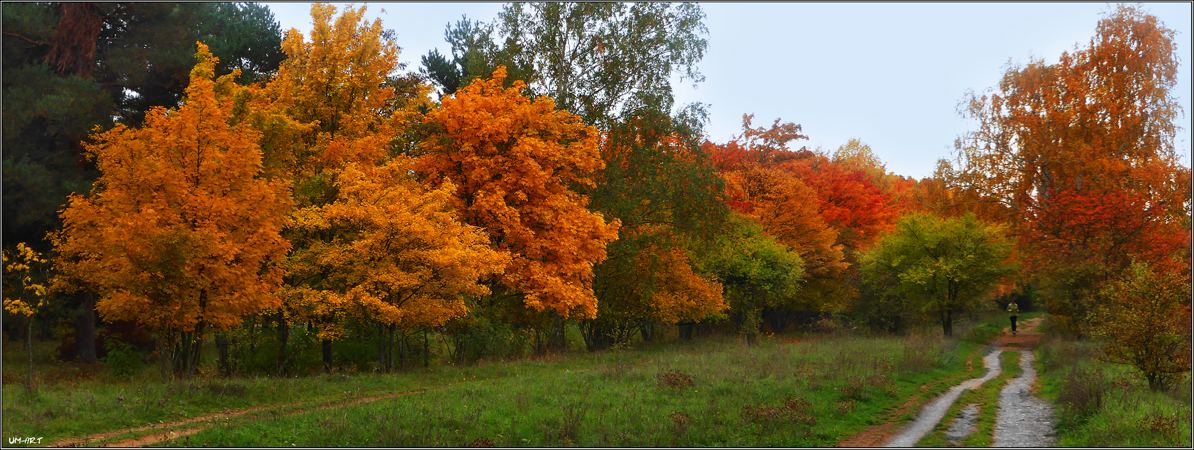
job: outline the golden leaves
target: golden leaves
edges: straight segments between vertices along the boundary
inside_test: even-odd
[[[604,166],[597,147],[597,132],[566,112],[557,111],[549,98],[530,100],[520,95],[523,84],[517,80],[511,89],[502,89],[505,68],[500,66],[490,80],[479,79],[457,92],[454,98],[445,98],[441,107],[428,113],[428,122],[438,125],[440,130],[423,143],[429,152],[415,166],[429,187],[450,180],[455,186],[455,205],[464,220],[487,230],[494,247],[510,250],[513,257],[503,276],[503,282],[524,292],[526,305],[538,311],[549,307],[566,316],[576,313],[588,319],[596,315],[596,300],[591,289],[592,267],[605,259],[605,246],[617,237],[618,220],[606,223],[601,214],[587,210],[588,198],[572,190],[572,186],[593,186],[592,173]]]
[[[74,194],[61,214],[65,229],[52,237],[59,256],[56,262],[65,284],[88,284],[102,293],[96,307],[105,318],[141,321],[154,328],[191,330],[201,321],[225,328],[238,324],[243,315],[278,305],[272,292],[281,280],[281,271],[273,264],[290,246],[279,234],[284,216],[290,207],[286,186],[258,178],[262,170],[261,153],[255,141],[259,135],[244,123],[229,125],[234,99],[216,96],[217,83],[231,83],[229,76],[211,80],[216,58],[200,43],[196,65],[182,106],[175,110],[155,109],[138,130],[121,126],[93,137],[94,143],[86,147],[102,173],[88,198]]]
[[[4,278],[4,293],[3,306],[4,310],[14,314],[32,317],[44,306],[48,291],[46,286],[34,279],[34,273],[47,262],[40,253],[27,246],[24,242],[17,244],[14,252],[8,249],[3,250]]]
[[[324,232],[333,236],[330,241],[316,241],[298,257],[292,269],[296,274],[326,273],[325,288],[310,311],[317,315],[357,316],[408,329],[421,326],[437,326],[466,313],[463,297],[488,294],[488,288],[479,281],[500,272],[509,262],[510,254],[491,249],[484,231],[458,221],[450,203],[455,187],[449,183],[432,190],[425,190],[409,176],[410,161],[401,156],[378,166],[361,166],[351,162],[339,172],[336,183],[340,193],[332,204],[305,208],[295,213],[297,226],[313,232]]]

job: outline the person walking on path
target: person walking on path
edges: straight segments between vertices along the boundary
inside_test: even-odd
[[[1007,310],[1010,315],[1011,330],[1013,335],[1016,335],[1017,331],[1017,318],[1019,310],[1017,303],[1013,301],[1008,304]]]

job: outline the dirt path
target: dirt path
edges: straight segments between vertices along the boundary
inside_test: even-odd
[[[1052,406],[1030,394],[1036,375],[1032,362],[1034,357],[1032,347],[1039,342],[1041,334],[1035,331],[1041,319],[1025,322],[1024,331],[1013,337],[1020,346],[1022,375],[1016,379],[1010,380],[1007,386],[1001,391],[992,445],[994,447],[1047,447],[1055,442],[1054,420]]]
[[[966,390],[974,388],[995,377],[1001,372],[999,355],[1002,351],[1020,351],[1023,376],[1010,381],[1001,394],[993,446],[1047,446],[1054,442],[1050,406],[1028,394],[1036,377],[1032,365],[1032,348],[1041,339],[1041,333],[1036,331],[1043,319],[1036,318],[1019,323],[1019,334],[1012,336],[1008,326],[989,346],[983,359],[983,365],[989,371],[983,377],[965,381],[925,404],[917,418],[910,424],[900,429],[897,423],[890,422],[874,426],[853,437],[838,444],[839,447],[912,447],[926,434],[935,428],[956,399]],[[954,434],[964,437],[969,432],[961,428],[969,428],[963,417]],[[901,408],[900,416],[911,406],[911,400]]]
[[[898,434],[885,444],[886,447],[912,447],[929,432],[933,430],[959,396],[966,391],[977,387],[983,383],[999,375],[1001,372],[999,347],[991,346],[987,354],[983,359],[983,364],[988,370],[984,377],[967,380],[949,390],[926,404],[914,421],[900,430]]]
[[[95,434],[79,438],[65,440],[54,443],[49,447],[81,447],[99,441],[148,430],[161,430],[119,441],[107,443],[101,446],[108,447],[136,447],[159,443],[164,441],[194,434],[216,425],[238,423],[262,415],[255,413],[275,412],[274,417],[282,417],[326,409],[350,406],[405,395],[425,393],[428,389],[417,390],[356,398],[344,401],[327,403],[309,408],[300,408],[281,413],[277,411],[307,403],[300,402],[258,407],[212,414],[173,422],[156,424]],[[239,418],[233,422],[228,419]],[[193,424],[198,426],[188,427]]]

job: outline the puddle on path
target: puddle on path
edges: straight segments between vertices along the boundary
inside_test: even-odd
[[[988,370],[987,374],[980,378],[968,380],[954,387],[926,404],[914,421],[905,427],[884,446],[889,447],[912,447],[929,432],[933,430],[959,396],[967,390],[975,388],[1001,373],[1000,360],[1001,347],[992,346],[987,349],[987,353],[983,360],[983,364]]]

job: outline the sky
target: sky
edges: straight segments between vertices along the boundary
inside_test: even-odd
[[[701,2],[709,34],[707,52],[698,67],[706,79],[693,88],[692,83],[673,80],[677,106],[699,101],[709,106],[710,120],[705,129],[707,139],[720,144],[741,133],[743,114],[754,114],[753,127],[768,126],[777,120],[799,124],[809,139],[795,144],[831,152],[853,138],[867,144],[893,173],[921,178],[931,176],[939,158],[950,158],[956,138],[975,126],[956,112],[968,89],[980,94],[996,85],[1010,64],[1023,65],[1035,58],[1054,63],[1062,53],[1089,44],[1099,19],[1115,5],[1110,3],[937,3],[745,3]],[[443,39],[445,28],[465,15],[474,20],[492,22],[504,4],[495,2],[441,3],[367,3],[367,18],[381,18],[383,26],[394,30],[408,70],[418,70],[421,57],[434,48],[447,55],[450,46]],[[1142,7],[1175,32],[1180,66],[1173,94],[1183,110],[1175,145],[1189,167],[1191,115],[1191,2],[1145,2]],[[311,28],[310,3],[266,3],[284,30],[295,28],[307,35]],[[346,3],[332,3],[342,10]]]

